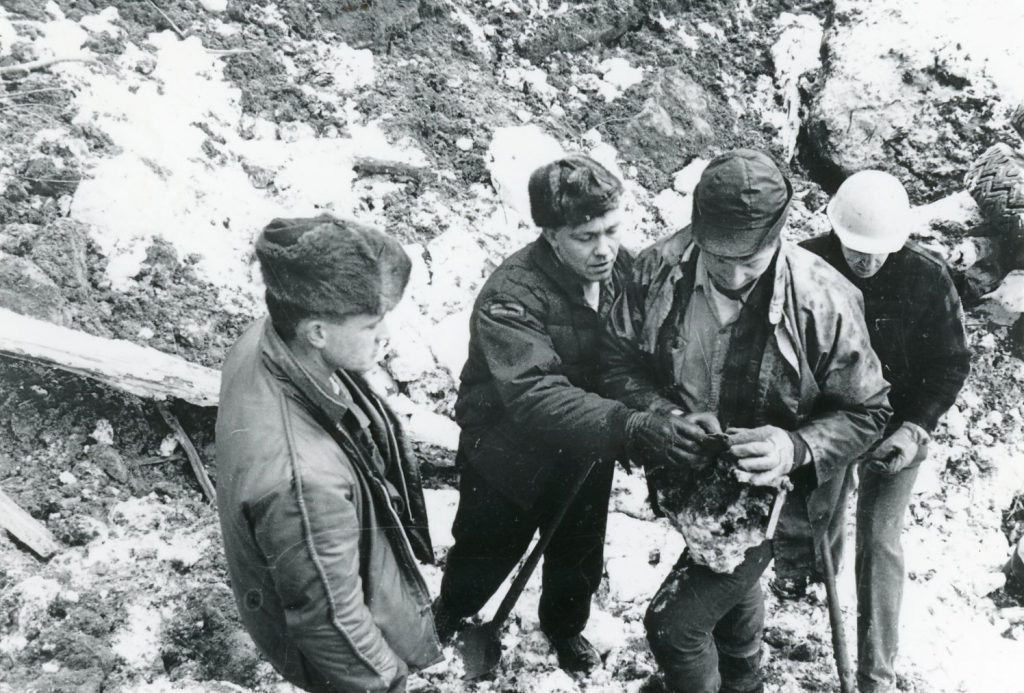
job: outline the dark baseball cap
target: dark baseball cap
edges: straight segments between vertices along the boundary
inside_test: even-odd
[[[738,149],[723,154],[712,160],[705,169],[695,189],[691,227],[694,241],[702,250],[719,256],[735,258],[749,256],[778,239],[785,222],[793,192],[791,184],[772,159],[762,152],[750,149]]]

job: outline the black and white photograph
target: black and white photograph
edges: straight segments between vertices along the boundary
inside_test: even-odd
[[[0,693],[1024,693],[1024,0],[0,0]]]

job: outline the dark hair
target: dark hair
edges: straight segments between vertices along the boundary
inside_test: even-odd
[[[266,289],[266,304],[275,328],[285,340],[294,338],[297,326],[303,319],[320,318],[338,321],[355,314],[384,314],[401,299],[411,271],[411,260],[398,242],[371,226],[325,214],[314,218],[276,219],[265,227],[256,243],[256,252]]]

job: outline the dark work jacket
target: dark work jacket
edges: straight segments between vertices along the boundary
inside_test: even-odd
[[[231,350],[223,368],[216,437],[219,474],[217,502],[232,587],[243,624],[259,648],[286,680],[309,691],[384,691],[409,671],[426,667],[442,658],[430,610],[430,596],[413,556],[433,562],[418,468],[406,451],[394,416],[355,375],[338,373],[344,384],[340,393],[329,392],[311,380],[267,320],[259,320]]]
[[[598,380],[598,345],[605,316],[631,268],[631,259],[625,250],[619,251],[611,279],[601,286],[600,312],[587,305],[579,278],[558,260],[549,243],[542,237],[510,256],[487,280],[475,303],[471,318],[469,356],[462,373],[455,411],[461,430],[458,458],[513,501],[528,511],[555,485],[566,482],[582,464],[594,459],[611,460],[623,453],[626,421],[631,411],[624,404],[594,394]]]
[[[964,331],[962,306],[945,262],[910,241],[899,251],[890,255],[877,274],[865,279],[858,277],[849,267],[842,253],[841,241],[834,233],[803,241],[801,245],[822,258],[862,291],[867,325],[873,347],[882,363],[884,376],[891,386],[889,398],[894,413],[888,428],[892,429],[904,422],[915,423],[931,433],[940,418],[953,404],[970,371],[970,355]]]
[[[752,401],[753,425],[773,425],[800,435],[810,452],[810,466],[794,471],[796,490],[784,506],[778,534],[788,525],[813,523],[821,530],[839,503],[844,502],[846,467],[878,440],[891,413],[886,397],[888,386],[882,376],[880,364],[870,344],[858,292],[821,258],[784,241],[776,260],[767,318],[771,331],[762,353],[751,356],[758,359],[757,382],[747,395]],[[662,350],[672,340],[663,338],[662,330],[678,330],[679,323],[668,320],[680,295],[689,296],[693,281],[691,256],[697,251],[688,227],[642,251],[630,279],[611,312],[601,352],[604,392],[638,410],[685,409],[685,405],[672,399],[675,374],[671,355]]]

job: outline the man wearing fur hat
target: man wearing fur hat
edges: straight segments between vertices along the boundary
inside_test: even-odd
[[[442,658],[429,609],[429,593],[414,559],[432,563],[433,557],[418,467],[406,450],[395,416],[369,389],[360,374],[373,366],[387,331],[385,317],[401,298],[412,263],[398,243],[374,228],[325,215],[313,218],[273,220],[255,242],[270,315],[247,329],[224,363],[216,435],[218,466],[218,508],[232,586],[243,624],[259,648],[286,680],[303,689],[320,693],[404,691],[406,675]]]
[[[612,309],[602,350],[604,391],[636,409],[700,414],[707,433],[726,432],[727,457],[738,480],[755,485],[779,485],[787,476],[795,488],[783,508],[776,537],[785,538],[791,526],[808,516],[821,533],[845,495],[846,466],[877,440],[890,413],[879,363],[870,344],[858,292],[836,271],[814,255],[781,239],[792,194],[791,184],[768,156],[754,150],[735,150],[712,160],[695,189],[692,225],[653,245],[638,256],[633,273]],[[645,620],[649,643],[670,690],[691,693],[752,693],[763,690],[759,669],[765,605],[758,580],[773,556],[772,540],[747,548],[741,563],[728,573],[714,571],[687,549],[651,602]],[[657,475],[654,485],[676,482],[680,475]],[[647,461],[649,470],[658,468],[656,459]]]
[[[542,592],[539,607],[540,624],[565,670],[587,672],[600,665],[599,654],[582,635],[603,570],[603,546],[614,459],[623,457],[627,444],[638,450],[657,449],[683,463],[689,454],[681,432],[694,425],[682,417],[634,412],[624,405],[593,393],[598,381],[597,348],[605,317],[630,271],[631,259],[619,247],[621,181],[603,166],[585,155],[573,154],[537,169],[528,180],[532,219],[543,230],[539,238],[508,258],[486,282],[473,308],[468,360],[462,372],[455,414],[462,429],[457,461],[461,475],[460,500],[440,596],[434,612],[442,640],[454,633],[463,619],[479,611],[523,556],[536,530],[546,528],[572,480],[590,461],[599,460],[568,510],[544,555]]]
[[[858,690],[862,693],[883,693],[897,690],[893,665],[898,646],[899,616],[905,575],[900,535],[918,469],[927,456],[927,443],[942,414],[952,406],[970,371],[970,353],[966,343],[961,303],[945,263],[909,240],[911,226],[908,195],[899,180],[883,171],[867,170],[852,174],[840,187],[827,209],[834,233],[805,241],[802,246],[823,258],[862,292],[871,342],[882,363],[883,373],[892,386],[889,397],[894,412],[882,441],[860,460],[855,563],[858,609]],[[806,575],[793,570],[792,561],[777,561],[778,593],[799,595],[806,583]]]

